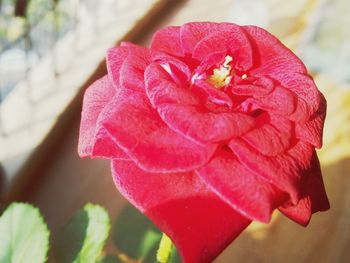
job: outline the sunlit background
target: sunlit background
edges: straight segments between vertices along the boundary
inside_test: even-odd
[[[328,112],[325,129],[323,150],[319,151],[326,187],[333,208],[328,212],[317,214],[305,230],[277,214],[270,225],[254,224],[214,262],[350,262],[350,190],[350,84],[350,0],[344,0],[178,0],[0,0],[0,197],[3,204],[19,199],[33,203],[41,208],[47,221],[55,232],[71,213],[88,201],[97,202],[107,207],[113,218],[117,217],[126,201],[114,190],[107,162],[101,161],[79,160],[76,152],[79,111],[81,106],[82,92],[92,81],[105,74],[104,59],[105,51],[122,40],[130,40],[146,46],[153,32],[159,28],[168,25],[178,25],[190,21],[226,21],[241,24],[255,24],[267,29],[278,37],[302,58],[328,102]]]

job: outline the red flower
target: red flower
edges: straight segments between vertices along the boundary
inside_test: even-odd
[[[165,28],[155,34],[149,49],[128,43],[123,43],[118,47],[109,50],[107,56],[108,75],[93,84],[85,94],[80,133],[79,146],[79,155],[111,159],[114,180],[121,193],[132,203],[156,223],[175,243],[185,262],[210,262],[253,220],[269,222],[273,210],[277,208],[288,217],[303,225],[307,225],[313,212],[328,210],[329,204],[325,192],[318,160],[314,147],[321,148],[323,124],[326,110],[326,101],[317,88],[302,62],[276,38],[264,30],[254,26],[240,26],[229,23],[200,22]]]

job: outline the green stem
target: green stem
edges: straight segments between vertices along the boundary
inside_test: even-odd
[[[162,236],[157,253],[157,261],[160,263],[168,263],[170,258],[171,253],[173,244],[172,243],[171,239],[164,233],[163,232]]]

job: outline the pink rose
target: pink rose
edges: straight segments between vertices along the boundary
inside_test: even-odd
[[[302,62],[276,38],[263,29],[253,26],[240,26],[229,23],[200,22],[170,27],[157,31],[149,49],[129,43],[123,43],[118,47],[109,50],[107,56],[107,75],[94,83],[85,93],[79,141],[79,154],[83,157],[89,156],[106,158],[112,161],[113,178],[120,192],[173,240],[186,263],[199,263],[211,262],[253,220],[269,223],[273,210],[277,208],[284,214],[301,225],[307,225],[312,214],[329,208],[315,147],[321,147],[323,125],[326,109],[326,101],[315,85]]]

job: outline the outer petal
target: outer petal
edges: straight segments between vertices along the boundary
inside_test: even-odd
[[[108,132],[102,127],[97,124],[100,113],[108,102],[114,95],[115,91],[107,76],[105,76],[93,83],[87,90],[84,97],[83,106],[80,129],[78,149],[79,155],[82,157],[92,156],[92,157],[115,158],[128,158],[126,154],[121,150],[111,138]]]
[[[220,151],[211,161],[202,168],[197,171],[199,175],[218,196],[224,200],[236,210],[246,217],[268,223],[270,220],[273,210],[286,201],[289,196],[267,182],[267,180],[253,173],[242,165],[230,151]]]
[[[304,100],[307,104],[307,108],[308,108],[306,112],[310,114],[308,117],[312,116],[316,112],[317,112],[322,105],[326,103],[322,95],[318,90],[314,82],[311,77],[304,74],[289,72],[280,77],[279,81],[282,86],[291,91],[298,96],[299,99]],[[296,120],[300,120],[296,114],[293,114],[291,117]]]
[[[297,73],[306,73],[306,69],[305,66],[297,56],[280,42],[278,39],[264,29],[254,26],[243,26],[244,30],[250,36],[250,40],[253,50],[253,56],[255,59],[254,63],[255,63],[256,68],[252,71],[254,75],[257,74],[262,74],[267,75],[274,78],[278,80],[286,74],[294,72]]]
[[[310,120],[303,122],[297,123],[295,129],[296,137],[300,139],[310,143],[316,147],[321,149],[322,145],[323,129],[325,117],[326,117],[326,102],[322,94],[320,94],[321,99],[321,103],[319,108],[317,112],[312,116]]]
[[[260,176],[262,176],[268,180],[278,188],[289,193],[293,204],[296,204],[302,196],[302,174],[309,169],[313,155],[313,147],[309,144],[303,142],[299,142],[286,152],[273,158],[265,156],[256,151],[239,139],[232,139],[229,144],[229,146],[236,155],[240,161],[242,163],[253,172]]]
[[[304,174],[305,180],[304,186],[305,192],[305,197],[301,199],[297,205],[291,205],[279,208],[281,212],[296,222],[304,226],[306,226],[309,222],[313,213],[320,211],[324,211],[329,209],[329,202],[326,194],[322,177],[319,162],[316,153],[314,153],[311,168]]]
[[[144,79],[144,71],[151,61],[151,57],[150,52],[148,49],[141,47],[135,47],[130,50],[128,55],[120,69],[120,80],[119,85],[125,88],[140,92],[144,92],[144,86],[145,88]]]
[[[125,72],[121,74],[122,68],[129,56],[132,57],[127,64],[127,67],[131,62],[131,68],[139,69],[143,66],[146,67],[144,62],[149,60],[150,56],[149,54],[149,50],[141,46],[126,42],[122,42],[120,46],[112,48],[107,51],[106,60],[108,75],[111,81],[115,86],[119,88],[120,80],[124,76]],[[124,71],[128,72],[128,68]],[[127,74],[128,76],[131,74]]]
[[[164,232],[172,239],[179,250],[182,256],[184,263],[210,263],[218,256],[225,247],[229,245],[250,222],[249,220],[239,214],[209,190],[199,177],[192,173],[162,174],[147,173],[136,166],[133,162],[121,161],[113,161],[112,169],[116,185],[122,194],[139,209],[143,212]]]
[[[141,167],[146,170],[156,172],[176,172],[189,171],[201,166],[209,160],[216,148],[216,145],[209,145],[199,144],[189,140],[168,128],[151,106],[147,98],[143,94],[122,88],[108,105],[101,114],[102,124],[122,149]]]
[[[153,37],[151,41],[151,45],[150,46],[151,50],[155,50],[164,52],[178,56],[182,56],[184,55],[181,43],[180,36],[180,27],[178,26],[170,26],[156,32]]]

